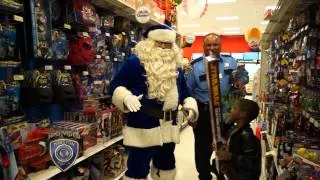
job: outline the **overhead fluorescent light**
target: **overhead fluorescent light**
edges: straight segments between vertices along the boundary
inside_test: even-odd
[[[181,27],[186,27],[184,28],[189,27],[200,27],[200,24],[185,24],[181,25]]]
[[[242,33],[239,31],[225,31],[227,32],[223,32],[223,34],[234,35],[238,35]]]
[[[268,21],[261,21],[260,23],[263,25],[266,25],[270,22]]]
[[[235,20],[239,19],[239,16],[223,16],[219,17],[216,17],[216,20],[225,21],[231,20]]]
[[[195,33],[191,33],[194,35],[199,36],[204,36],[210,33],[208,32],[199,32]]]
[[[276,9],[276,6],[267,6],[266,5],[265,10],[269,10],[269,9],[273,10]]]
[[[226,3],[232,3],[237,1],[235,0],[207,0],[208,5],[209,4],[213,4]]]
[[[225,28],[220,28],[224,31],[240,31],[240,27],[227,27]]]

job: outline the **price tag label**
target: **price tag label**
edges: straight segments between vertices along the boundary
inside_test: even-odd
[[[70,30],[71,30],[71,25],[67,24],[64,24],[64,28]]]
[[[82,32],[82,35],[85,37],[89,37],[89,34],[86,32]]]
[[[94,81],[94,84],[99,85],[103,84],[102,83],[102,81]]]
[[[114,58],[114,61],[118,61],[118,59],[116,58]]]
[[[16,81],[23,81],[24,79],[24,75],[19,75],[17,74],[13,76],[13,79]]]
[[[84,71],[82,72],[83,76],[88,76],[89,74],[89,72],[88,71]]]
[[[125,53],[122,53],[122,56],[125,56]]]
[[[13,18],[15,21],[22,22],[24,21],[23,17],[17,15],[13,15]]]
[[[126,33],[124,32],[122,32],[122,35],[126,35]]]
[[[101,55],[96,55],[97,60],[98,59],[101,59]]]
[[[50,71],[53,70],[53,66],[51,65],[45,65],[45,69],[46,71]]]
[[[110,56],[108,56],[104,57],[108,60],[110,60]]]
[[[110,33],[105,33],[105,36],[109,37],[110,35]]]
[[[310,123],[314,123],[315,121],[315,120],[312,116],[309,120]]]
[[[314,124],[315,127],[319,128],[320,124],[319,121],[315,121]]]
[[[64,68],[66,70],[71,70],[71,66],[69,65],[65,65]]]

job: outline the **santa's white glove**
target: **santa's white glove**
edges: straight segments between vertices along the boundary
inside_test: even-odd
[[[140,100],[141,100],[143,95],[136,96],[134,95],[127,95],[124,99],[124,103],[130,112],[135,112],[139,111],[142,105],[141,106]]]

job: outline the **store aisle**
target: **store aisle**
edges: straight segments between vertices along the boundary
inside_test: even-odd
[[[176,147],[175,153],[177,170],[176,180],[198,180],[196,168],[194,158],[194,139],[192,129],[189,125],[181,133],[180,138],[181,136],[180,143]]]

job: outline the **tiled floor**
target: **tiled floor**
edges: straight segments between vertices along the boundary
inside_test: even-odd
[[[189,125],[181,132],[181,136],[180,143],[176,147],[175,153],[177,170],[177,174],[175,180],[198,180],[198,176],[195,164],[194,157],[194,138],[193,134],[192,129]],[[212,179],[215,180],[215,178]]]

